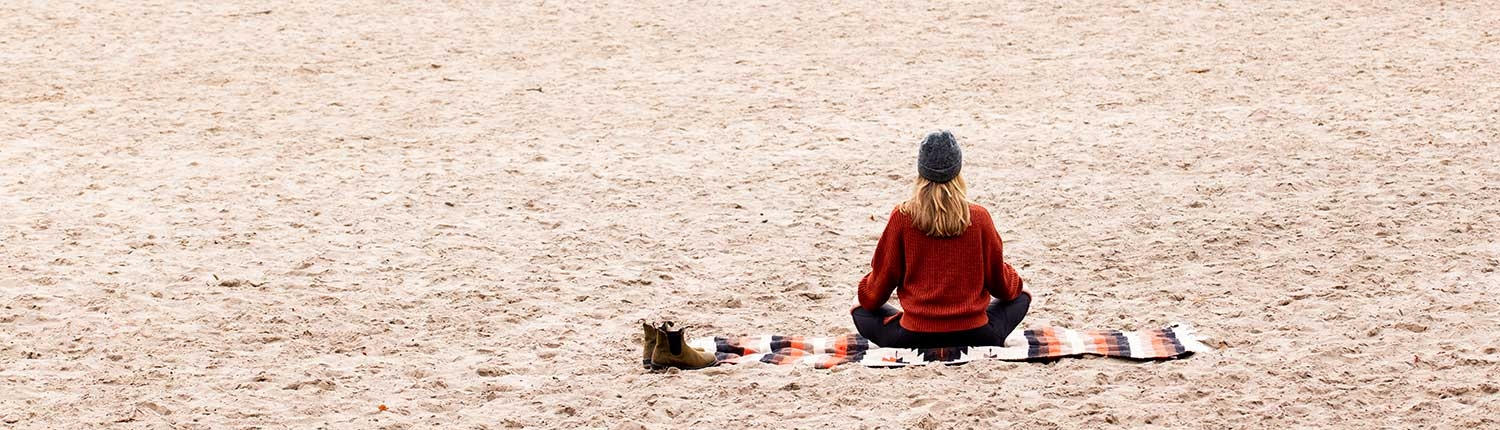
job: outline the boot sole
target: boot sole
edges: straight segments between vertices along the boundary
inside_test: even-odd
[[[721,363],[716,360],[716,361],[705,366],[701,367],[690,367],[670,365],[662,365],[653,363],[648,366],[649,370],[654,371],[661,371],[672,368],[683,370],[699,370],[717,366]]]

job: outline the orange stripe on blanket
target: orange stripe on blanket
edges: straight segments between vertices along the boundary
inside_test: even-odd
[[[1089,331],[1088,334],[1092,342],[1092,353],[1104,355],[1109,349],[1110,343],[1110,337],[1099,331]]]
[[[803,356],[808,354],[808,352],[798,349],[787,348],[782,350],[777,360],[777,364],[790,364],[794,363]]]
[[[1044,348],[1041,348],[1041,352],[1046,356],[1050,356],[1053,354],[1060,353],[1060,347],[1061,345],[1055,329],[1049,326],[1043,329]]]
[[[1151,344],[1155,355],[1160,356],[1170,356],[1174,352],[1167,344],[1163,332],[1159,330],[1154,330],[1147,332],[1150,334]]]

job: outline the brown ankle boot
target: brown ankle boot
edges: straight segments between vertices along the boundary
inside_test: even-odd
[[[688,346],[685,328],[676,328],[667,323],[658,330],[659,334],[656,345],[651,358],[651,364],[663,367],[674,367],[682,369],[700,369],[716,364],[716,359],[714,355]]]
[[[652,363],[652,357],[658,343],[661,332],[649,323],[642,321],[643,335],[642,339],[643,345],[643,355],[642,362],[643,368],[651,369],[655,367]]]

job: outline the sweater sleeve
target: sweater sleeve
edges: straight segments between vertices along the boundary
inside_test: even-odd
[[[993,297],[1007,302],[1014,300],[1020,295],[1022,287],[1022,281],[1015,269],[1004,260],[1003,242],[994,226],[992,218],[988,225],[984,227],[984,242],[986,271],[985,280],[985,287]]]
[[[872,270],[860,280],[858,287],[858,300],[861,307],[873,311],[878,309],[888,301],[892,293],[904,279],[905,264],[902,235],[905,226],[898,209],[893,211],[887,225],[878,242],[871,262]]]

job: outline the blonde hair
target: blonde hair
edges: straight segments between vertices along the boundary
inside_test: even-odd
[[[969,206],[966,197],[966,184],[961,175],[947,182],[937,183],[918,176],[912,197],[900,205],[899,211],[910,218],[914,227],[931,237],[949,237],[961,235],[971,223]]]

